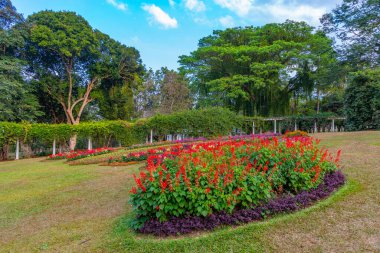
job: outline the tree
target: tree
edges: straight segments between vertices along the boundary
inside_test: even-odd
[[[233,28],[222,31],[214,31],[213,35],[201,39],[197,50],[193,52],[188,56],[180,56],[181,69],[191,81],[191,89],[193,94],[197,99],[197,106],[226,106],[237,112],[241,112],[245,115],[282,115],[288,113],[291,96],[304,92],[309,95],[318,90],[319,85],[326,85],[331,83],[322,80],[327,71],[323,69],[323,65],[334,58],[332,47],[332,41],[321,32],[313,32],[313,28],[304,22],[287,21],[281,24],[268,24],[262,27]]]
[[[345,110],[347,118],[347,123],[346,123],[348,130],[355,130],[376,129],[380,129],[380,69],[379,69],[361,71],[354,73],[350,83],[345,92],[344,100]]]
[[[59,103],[63,110],[68,124],[78,124],[86,108],[94,99],[92,92],[102,83],[123,82],[129,84],[136,80],[135,65],[141,68],[141,61],[136,50],[134,52],[133,60],[129,60],[131,55],[124,53],[129,49],[99,31],[93,30],[86,20],[73,12],[64,12],[42,11],[28,17],[27,21],[30,35],[27,47],[29,67],[34,79],[40,84],[47,93]],[[70,142],[70,148],[74,150],[77,136],[73,136]]]
[[[133,94],[137,92],[141,87],[145,69],[142,63],[139,52],[135,48],[126,46],[112,39],[108,35],[98,33],[104,47],[110,51],[109,53],[112,58],[112,64],[107,64],[107,70],[110,74],[100,82],[99,88],[93,96],[96,100],[99,107],[99,113],[103,118],[113,120],[119,119],[126,120],[130,120],[134,115],[134,105]]]
[[[164,67],[155,72],[151,69],[145,74],[143,85],[135,97],[137,114],[144,117],[152,116],[157,113],[168,114],[179,111],[185,110],[191,108],[192,102],[190,98],[190,90],[188,86],[188,82],[183,75],[173,70],[170,70]]]
[[[37,99],[32,93],[31,87],[22,79],[22,70],[25,64],[24,62],[19,59],[20,51],[24,44],[25,31],[23,28],[23,24],[24,20],[21,14],[19,14],[9,0],[1,0],[0,3],[0,85],[0,121],[21,121],[23,120],[32,121],[43,114],[39,109],[39,105]]]
[[[155,72],[150,68],[145,74],[143,78],[143,82],[141,87],[134,93],[134,97],[135,111],[137,116],[142,117],[148,117],[154,115],[156,112],[160,102],[160,71]]]
[[[380,62],[380,0],[343,0],[343,3],[338,6],[329,13],[324,15],[321,19],[324,31],[336,36],[341,41],[338,45],[342,61],[351,67],[351,71],[354,71],[369,67],[374,67],[379,66]]]
[[[42,81],[48,93],[60,103],[64,110],[68,124],[78,124],[82,113],[86,105],[91,101],[90,94],[92,90],[99,80],[98,76],[94,74],[92,69],[96,63],[95,58],[98,43],[94,32],[88,23],[81,17],[72,12],[62,12],[44,11],[32,15],[26,20],[30,28],[29,61],[34,70],[35,78]],[[80,107],[79,110],[75,110],[76,105]]]
[[[164,74],[163,79],[161,82],[160,92],[161,98],[160,104],[158,109],[160,113],[167,114],[188,109],[190,109],[191,106],[190,91],[188,87],[188,83],[183,76],[182,76],[175,71],[166,69],[161,69]]]

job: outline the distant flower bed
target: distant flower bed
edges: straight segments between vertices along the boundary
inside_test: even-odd
[[[142,161],[147,160],[149,155],[155,155],[160,154],[169,153],[174,150],[182,149],[190,147],[190,144],[195,143],[201,143],[206,141],[206,138],[201,137],[199,138],[190,138],[179,141],[173,141],[171,145],[159,146],[148,149],[144,151],[140,151],[132,152],[126,154],[119,157],[109,157],[108,162],[109,164],[114,163],[125,163],[133,161]],[[254,135],[241,135],[220,137],[215,140],[221,141],[230,140],[241,140],[246,139],[244,140],[257,139],[270,138],[280,135],[278,134],[258,134]],[[150,147],[149,146],[144,147]]]
[[[54,160],[67,159],[68,161],[72,161],[87,157],[99,155],[109,153],[115,149],[111,148],[103,147],[104,148],[100,148],[89,150],[80,150],[72,151],[64,153],[59,153],[55,155],[51,155],[47,158],[50,160]]]
[[[283,135],[286,137],[307,137],[309,136],[307,132],[299,130],[295,130],[297,131],[293,131],[287,132]]]
[[[165,141],[155,142],[151,143],[137,144],[131,146],[127,149],[129,149],[146,148],[158,146],[169,145],[181,143],[189,143],[201,141],[205,141],[208,139],[203,137],[198,137],[196,138],[186,138],[181,140]]]
[[[207,219],[223,214],[231,215],[240,210],[256,210],[287,196],[299,196],[315,190],[326,182],[326,178],[337,173],[340,151],[335,158],[325,150],[318,147],[312,138],[299,137],[278,139],[272,136],[271,138],[256,138],[221,141],[212,141],[188,145],[179,145],[174,148],[150,154],[147,158],[147,172],[140,172],[139,178],[135,176],[136,186],[132,188],[130,201],[134,208],[136,218],[132,224],[133,228],[141,232],[168,235],[179,233],[186,233],[187,231],[169,228],[173,221],[192,219],[198,220]],[[225,224],[219,220],[209,228],[214,228],[216,224]],[[194,228],[189,227],[189,232],[199,228],[196,224]]]

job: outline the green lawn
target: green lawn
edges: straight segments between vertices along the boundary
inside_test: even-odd
[[[133,184],[132,174],[137,172],[140,165],[134,165],[126,167],[109,167],[93,165],[70,166],[60,161],[44,161],[40,158],[5,162],[0,163],[0,252],[33,252],[37,251],[66,252],[266,252],[271,251],[280,252],[375,252],[380,250],[380,132],[360,132],[358,133],[329,133],[316,135],[332,152],[341,147],[344,169],[350,183],[333,196],[308,209],[293,214],[279,216],[267,221],[253,223],[233,228],[221,228],[214,232],[202,233],[186,237],[162,239],[138,235],[130,231],[125,224],[132,207],[127,204],[129,187]]]

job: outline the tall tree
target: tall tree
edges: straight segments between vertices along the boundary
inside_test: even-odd
[[[143,82],[141,87],[134,93],[135,111],[137,116],[142,117],[148,117],[154,115],[156,112],[160,102],[160,71],[155,72],[150,68],[145,74],[143,78]]]
[[[25,30],[23,28],[23,24],[24,20],[21,14],[18,13],[16,9],[9,0],[1,0],[0,3],[0,121],[20,121],[24,120],[31,121],[43,113],[39,110],[39,105],[37,99],[32,93],[31,87],[23,80],[22,73],[25,63],[19,59],[21,49],[24,45]]]
[[[161,82],[160,91],[161,99],[160,104],[158,109],[160,113],[169,114],[174,112],[183,110],[190,109],[191,105],[190,92],[187,81],[184,77],[174,70],[162,69],[163,74],[163,78]]]
[[[109,56],[112,57],[112,64],[108,64],[107,69],[109,75],[101,80],[98,90],[93,94],[99,107],[99,114],[104,118],[112,120],[120,119],[129,120],[134,116],[134,103],[133,94],[137,92],[141,86],[145,70],[141,60],[139,52],[135,48],[126,46],[112,39],[108,36],[97,31],[105,49],[109,50]]]
[[[125,82],[131,82],[135,77],[135,72],[130,70],[130,66],[129,56],[119,50],[127,50],[123,46],[106,35],[93,29],[84,18],[72,12],[64,12],[42,11],[28,17],[27,22],[29,28],[30,38],[27,47],[30,71],[33,75],[33,78],[39,82],[50,96],[59,102],[65,114],[67,123],[72,124],[78,124],[88,104],[93,101],[92,92],[105,80],[122,80]],[[70,142],[70,148],[74,150],[76,142],[76,136],[73,136]],[[141,61],[137,55],[137,65],[141,65]]]
[[[260,27],[233,28],[222,31],[214,31],[213,35],[201,39],[197,50],[193,52],[188,56],[180,56],[181,69],[191,81],[191,86],[193,94],[197,99],[198,106],[213,105],[222,105],[247,115],[275,115],[289,113],[289,106],[291,95],[301,89],[310,92],[314,92],[320,83],[322,75],[322,64],[334,55],[326,52],[331,51],[331,41],[321,32],[313,32],[313,28],[304,22],[287,21],[281,24],[270,24]],[[291,81],[292,77],[301,75],[306,69],[310,78],[296,81]]]
[[[168,114],[179,111],[189,109],[192,105],[192,101],[190,97],[190,93],[189,84],[186,78],[181,74],[176,71],[164,67],[155,72],[151,69],[145,74],[143,85],[135,97],[137,114],[144,117],[148,117],[157,113]]]
[[[352,72],[354,71],[369,67],[373,67],[380,66],[380,0],[342,0],[344,1],[329,13],[324,15],[321,19],[325,32],[335,35],[341,42],[336,44],[341,54],[340,55],[343,62],[350,66]]]

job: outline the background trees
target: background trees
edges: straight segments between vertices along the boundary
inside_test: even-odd
[[[1,0],[0,3],[0,121],[20,121],[24,120],[33,121],[37,117],[42,115],[37,99],[32,93],[31,87],[23,80],[22,75],[23,68],[25,67],[25,62],[21,60],[21,51],[24,45],[26,33],[22,25],[24,20],[22,16],[16,10],[9,0]]]
[[[308,115],[329,112],[340,115],[345,114],[353,120],[353,112],[364,111],[372,113],[371,119],[377,119],[377,107],[371,102],[376,93],[374,89],[380,62],[380,4],[379,0],[345,0],[330,13],[322,17],[323,30],[318,30],[303,22],[287,21],[283,23],[269,24],[259,27],[240,27],[215,31],[209,36],[200,39],[198,48],[188,55],[180,56],[179,60],[181,67],[178,71],[162,68],[156,71],[145,69],[137,49],[124,45],[98,30],[93,29],[85,19],[73,12],[42,11],[29,16],[26,20],[16,11],[10,0],[0,0],[0,121],[30,121],[77,124],[82,120],[117,119],[128,120],[160,114],[168,114],[186,109],[216,106],[228,107],[237,113],[251,116]],[[369,117],[361,124],[349,123],[350,130],[373,127],[378,123],[369,123]]]
[[[356,72],[353,77],[345,93],[345,112],[347,116],[347,126],[349,130],[377,129],[380,128],[380,68],[375,70],[368,70]]]
[[[299,97],[307,98],[316,95],[318,100],[324,87],[333,83],[329,78],[330,65],[334,63],[335,57],[332,47],[332,41],[321,32],[314,33],[312,27],[303,22],[288,21],[282,24],[270,24],[260,27],[233,28],[222,31],[214,31],[213,35],[203,38],[199,42],[199,48],[188,56],[180,56],[180,63],[183,71],[191,81],[192,92],[197,98],[197,106],[219,105],[228,107],[245,115],[282,115],[290,112],[290,100],[294,100],[294,111],[297,111]]]
[[[338,6],[330,13],[324,15],[321,20],[325,32],[335,35],[340,41],[340,43],[336,45],[339,52],[340,59],[353,71],[359,70],[370,67],[378,67],[380,63],[380,0],[343,0],[343,3]]]
[[[191,99],[188,80],[184,76],[184,75],[176,71],[165,68],[162,68],[155,72],[153,70],[149,70],[144,78],[145,80],[142,87],[139,91],[136,97],[136,108],[138,115],[145,117],[153,115],[157,113],[167,114],[192,108],[192,97]]]
[[[379,119],[379,105],[380,101],[379,90],[380,56],[380,0],[343,0],[343,3],[338,6],[330,13],[324,15],[321,19],[324,31],[338,38],[338,43],[334,44],[339,54],[338,54],[342,72],[348,82],[348,86],[344,91],[344,111],[347,117],[347,128],[351,130],[359,130],[380,128]]]

